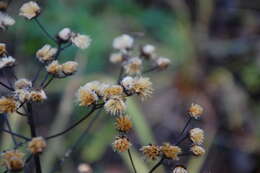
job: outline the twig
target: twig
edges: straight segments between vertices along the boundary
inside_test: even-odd
[[[186,123],[183,129],[177,138],[177,141],[179,141],[180,140],[180,138],[183,134],[185,131],[186,130],[192,119],[192,117],[189,117],[188,121]],[[178,142],[177,143],[178,143]]]
[[[4,129],[0,129],[0,131],[3,131],[4,132],[12,135],[18,137],[27,141],[31,140],[30,139],[30,138],[24,136],[16,133],[14,132],[12,132],[8,130]],[[18,145],[17,142],[16,145]]]
[[[39,18],[34,18],[34,20],[39,27],[45,34],[47,37],[55,43],[56,43],[56,41],[49,33],[45,28],[40,22],[38,19]]]
[[[11,91],[15,91],[14,90],[13,88],[8,86],[5,84],[1,82],[0,81],[0,85],[1,85],[7,89]]]
[[[51,82],[53,81],[54,77],[55,76],[51,76],[51,77],[43,87],[43,89],[46,89]]]
[[[132,168],[133,166],[134,173],[137,173],[136,168],[134,164],[133,159],[131,154],[130,149],[126,150],[128,151],[128,155],[131,162]]]
[[[142,74],[145,74],[159,69],[159,67],[157,66],[153,66],[155,67],[152,67],[148,69],[143,71]]]
[[[163,162],[164,160],[164,158],[160,158],[162,159],[156,164],[154,166],[149,172],[150,173],[154,172]]]
[[[91,111],[78,121],[66,129],[60,132],[50,136],[44,138],[47,140],[52,139],[56,137],[60,136],[68,132],[76,127],[78,126],[76,125],[78,125],[85,120],[96,110],[98,109],[94,106],[93,106],[91,110]]]
[[[12,139],[15,146],[17,145],[17,142],[14,135],[12,133],[13,133],[10,123],[8,119],[8,117],[6,114],[4,115],[6,124],[8,129],[11,133],[11,134]]]
[[[103,109],[100,109],[89,123],[89,124],[85,130],[83,132],[78,138],[74,144],[75,145],[73,145],[66,151],[64,155],[56,164],[52,170],[51,173],[57,172],[62,164],[63,163],[64,163],[66,158],[70,158],[69,157],[74,150],[76,150],[77,146],[79,146],[79,145],[82,141],[87,136],[89,131],[92,127],[95,121],[96,121],[100,114],[102,110]]]
[[[33,137],[37,137],[36,129],[35,125],[33,112],[32,105],[31,103],[27,103],[28,112],[29,114],[28,119],[31,132],[31,136]],[[40,160],[39,155],[34,155],[34,160],[36,168],[36,173],[42,173],[41,164]]]

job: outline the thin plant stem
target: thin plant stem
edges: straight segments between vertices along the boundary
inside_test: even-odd
[[[128,155],[131,162],[132,168],[133,166],[134,173],[137,173],[136,168],[134,164],[133,160],[130,149],[126,150],[128,151]]]
[[[165,158],[161,158],[159,162],[155,164],[151,170],[148,172],[151,173],[153,172],[163,163],[164,159]]]
[[[43,89],[46,89],[50,83],[54,80],[54,76],[50,76],[52,77],[45,83],[47,84],[44,84]]]
[[[119,85],[123,76],[124,70],[122,66],[121,66],[118,78],[117,82]]]
[[[35,124],[34,118],[35,118],[33,114],[32,104],[31,103],[27,103],[27,107],[29,115],[28,118],[30,128],[31,132],[31,136],[33,137],[37,137],[36,129]],[[34,161],[36,168],[36,173],[42,173],[42,171],[40,159],[39,155],[34,155]]]
[[[142,74],[145,74],[156,70],[160,67],[156,66],[153,66],[155,67],[152,67],[148,69],[143,71]]]
[[[83,132],[78,138],[74,144],[66,151],[64,155],[56,164],[52,170],[51,173],[54,173],[58,171],[63,163],[65,162],[66,158],[69,158],[72,152],[76,150],[77,146],[78,147],[88,134],[89,131],[92,127],[99,116],[102,110],[103,109],[100,109],[89,123],[87,127]]]
[[[35,22],[44,33],[47,37],[55,43],[56,43],[56,39],[54,39],[51,35],[50,33],[49,35],[49,33],[41,23],[38,19],[39,18],[34,18],[34,20]]]
[[[184,133],[190,123],[192,119],[192,117],[189,117],[189,118],[185,125],[183,129],[179,135],[177,139],[177,141],[179,141],[181,137]]]
[[[5,113],[4,117],[5,115],[5,121],[8,129],[11,133],[11,135],[13,142],[16,147],[17,143],[15,136],[13,134],[12,128],[8,119],[8,117]]]
[[[13,91],[15,90],[11,87],[10,87],[7,85],[1,82],[0,81],[0,85],[1,85],[7,89],[11,91]]]
[[[98,109],[94,106],[93,106],[90,112],[83,117],[75,123],[64,130],[60,132],[50,136],[44,138],[47,140],[52,139],[67,133],[68,132],[76,127],[85,120],[89,117],[90,117],[91,114],[96,110]]]
[[[44,66],[40,66],[38,70],[33,78],[32,83],[33,87],[35,84],[35,83],[40,75],[41,72],[44,68]]]
[[[27,141],[28,141],[31,139],[24,136],[11,131],[4,129],[0,129],[0,131],[2,131],[16,137],[18,137]],[[17,145],[18,145],[17,141],[16,144]]]

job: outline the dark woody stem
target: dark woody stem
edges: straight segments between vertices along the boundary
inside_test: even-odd
[[[52,77],[45,83],[47,84],[43,84],[45,85],[41,88],[46,89],[50,83],[54,80],[54,76],[50,76]]]
[[[134,173],[137,173],[136,168],[134,164],[133,160],[130,149],[127,150],[129,158],[131,162],[132,168],[133,166]]]
[[[51,172],[52,173],[54,173],[58,171],[63,163],[64,163],[66,159],[70,157],[71,153],[77,149],[77,148],[89,133],[88,133],[89,131],[92,127],[99,116],[102,110],[101,108],[95,115],[92,120],[88,123],[88,125],[81,135],[78,138],[74,144],[67,150],[62,158],[57,161],[54,167]]]
[[[76,127],[85,120],[89,117],[90,117],[90,116],[94,111],[98,109],[99,108],[97,108],[94,106],[93,106],[90,112],[83,117],[75,123],[66,129],[60,132],[50,136],[44,138],[47,140],[55,138],[67,133],[68,132]]]
[[[164,157],[163,157],[159,160],[160,161],[153,166],[153,168],[147,173],[152,173],[153,172],[163,163],[164,159]]]
[[[187,128],[190,123],[192,119],[192,117],[189,117],[189,118],[185,125],[183,129],[179,135],[177,139],[177,141],[181,140],[180,138],[181,138]],[[177,143],[178,143],[179,142],[177,142]]]
[[[40,22],[37,17],[35,18],[34,19],[34,20],[39,27],[44,33],[47,37],[55,43],[56,43],[56,39],[51,36],[51,34],[49,34],[49,33],[45,28]]]
[[[37,137],[36,129],[35,124],[34,118],[35,118],[33,114],[32,104],[31,103],[27,103],[28,115],[29,113],[28,120],[31,132],[31,136],[33,137]],[[34,155],[33,158],[34,156],[34,161],[36,168],[36,173],[42,173],[42,171],[40,159],[39,155]]]
[[[7,89],[11,91],[13,91],[15,90],[11,87],[10,87],[7,85],[1,82],[0,81],[0,85],[1,85]]]
[[[155,67],[152,67],[148,69],[143,71],[142,74],[145,74],[159,69],[159,67],[157,66],[153,66]]]
[[[17,145],[19,144],[15,141],[17,140],[14,140],[14,137],[18,137],[27,141],[31,140],[29,139],[31,138],[28,138],[22,135],[16,133],[9,130],[3,129],[0,130],[2,131],[11,135],[12,135],[13,139],[16,143],[14,144]]]

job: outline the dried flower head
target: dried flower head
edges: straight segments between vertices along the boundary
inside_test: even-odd
[[[8,170],[16,172],[17,171],[21,171],[23,169],[24,165],[24,161],[23,159],[25,154],[17,150],[9,150],[11,151],[7,151],[2,154],[2,157],[4,161],[4,163]]]
[[[104,86],[104,88],[102,88],[102,95],[104,98],[105,99],[111,98],[111,97],[115,96],[119,96],[123,94],[123,90],[122,86],[118,85],[107,85],[109,86]]]
[[[142,55],[147,58],[151,58],[152,56],[153,54],[154,56],[155,51],[155,47],[152,45],[148,44],[144,46],[143,46],[141,50],[142,51]]]
[[[79,105],[82,106],[88,106],[92,104],[96,103],[96,102],[98,99],[98,97],[95,92],[90,89],[85,85],[85,86],[79,88],[78,92],[77,93],[77,98],[79,102]]]
[[[107,112],[113,115],[120,115],[124,112],[126,108],[126,104],[125,103],[121,97],[113,97],[106,101],[104,107]]]
[[[44,149],[45,149],[47,145],[46,142],[43,137],[34,137],[28,144],[28,148],[31,152],[31,153],[35,154],[42,153]]]
[[[57,49],[55,48],[53,48],[49,45],[47,44],[45,45],[40,49],[37,51],[36,55],[40,62],[44,62],[48,61],[53,60],[53,58],[57,52]]]
[[[64,42],[65,42],[69,41],[72,35],[72,30],[71,32],[70,28],[63,28],[58,34],[58,38]]]
[[[15,65],[15,59],[13,57],[9,56],[8,57],[4,57],[0,59],[0,69],[7,67],[11,67]]]
[[[11,17],[5,13],[1,12],[0,13],[0,28],[4,30],[7,28],[5,27],[11,26],[15,24],[15,20]]]
[[[64,62],[66,63],[62,64],[62,72],[67,75],[70,75],[76,72],[77,71],[78,63],[74,61],[67,61],[69,62]]]
[[[117,63],[121,63],[123,60],[123,55],[120,53],[114,53],[110,55],[110,62],[116,64]]]
[[[15,112],[17,107],[17,103],[13,98],[9,97],[10,98],[5,97],[1,97],[0,100],[0,113],[11,113]]]
[[[20,11],[19,15],[23,16],[30,20],[31,19],[35,18],[36,17],[40,14],[40,9],[39,5],[35,2],[33,1],[29,1],[31,2],[24,3],[20,9]]]
[[[47,97],[44,91],[45,90],[35,90],[30,92],[31,96],[31,100],[35,102],[40,102],[47,99]]]
[[[113,143],[113,147],[116,151],[123,152],[124,152],[129,149],[130,146],[132,145],[127,137],[123,136],[118,136],[120,137],[116,137],[116,139]]]
[[[83,86],[86,88],[88,88],[92,91],[95,92],[98,96],[102,96],[103,87],[104,88],[105,88],[103,83],[102,83],[98,81],[92,81],[87,83]]]
[[[83,163],[79,165],[78,168],[79,173],[92,173],[93,171],[90,165],[88,164]]]
[[[203,111],[203,107],[198,104],[196,104],[192,103],[188,111],[191,117],[192,117],[196,119],[197,119],[202,115]]]
[[[132,89],[134,92],[135,93],[139,95],[143,100],[148,97],[151,96],[151,95],[153,91],[152,84],[149,78],[143,77],[136,77],[138,78],[134,78],[134,83],[133,81]]]
[[[153,160],[157,159],[157,158],[160,154],[160,147],[156,145],[152,144],[146,146],[144,146],[140,149],[145,156],[150,159]]]
[[[125,89],[129,91],[132,90],[134,82],[135,81],[133,77],[129,76],[127,76],[123,78],[121,82],[121,84]]]
[[[113,48],[116,49],[123,50],[132,48],[134,41],[134,39],[130,36],[126,34],[124,34],[120,36],[115,38],[113,41]]]
[[[25,89],[16,89],[15,92],[15,98],[21,102],[30,101],[31,99],[31,94],[29,90]]]
[[[163,144],[160,148],[160,149],[164,156],[165,157],[168,159],[177,160],[179,160],[179,157],[178,156],[182,151],[180,147],[171,145],[168,143]]]
[[[123,132],[127,132],[132,129],[132,123],[128,116],[120,116],[118,117],[117,117],[115,121],[116,121],[115,124],[117,130]]]
[[[74,34],[71,38],[72,43],[79,48],[84,49],[88,48],[91,42],[91,40],[89,36],[85,35],[78,34]]]
[[[192,153],[196,156],[201,156],[205,154],[205,149],[202,147],[197,145],[193,145],[190,149]]]
[[[173,173],[188,173],[187,169],[183,166],[181,165],[179,165],[175,167],[173,171]]]
[[[156,59],[156,63],[159,68],[161,69],[165,69],[170,65],[171,61],[167,58],[163,57],[158,57],[160,58]]]
[[[190,130],[190,133],[189,131],[191,141],[195,144],[200,145],[203,143],[204,139],[204,131],[202,129],[198,128],[194,128]]]
[[[46,67],[47,72],[54,75],[57,75],[61,72],[62,68],[62,64],[61,66],[57,60],[53,61]]]
[[[2,55],[7,53],[6,46],[6,44],[2,43],[0,43],[0,56],[2,56]]]
[[[129,61],[124,65],[125,73],[131,75],[135,74],[139,74],[141,70],[142,64],[142,60],[140,58],[136,57],[129,59]]]
[[[27,79],[23,78],[18,80],[15,82],[15,89],[25,89],[33,87],[32,86],[32,82]]]

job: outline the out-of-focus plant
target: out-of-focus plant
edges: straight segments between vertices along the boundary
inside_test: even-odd
[[[42,12],[41,7],[33,0],[22,5],[19,15],[36,23],[45,35],[55,46],[48,44],[45,45],[36,52],[36,57],[39,61],[40,65],[35,75],[31,80],[23,78],[18,80],[14,71],[16,65],[15,60],[7,51],[7,46],[3,43],[0,44],[0,70],[4,72],[10,72],[15,80],[14,84],[8,77],[6,81],[0,83],[1,86],[9,91],[5,96],[1,96],[0,101],[0,112],[5,120],[6,128],[2,128],[1,131],[11,135],[14,144],[14,148],[1,152],[2,159],[7,172],[15,172],[23,170],[33,159],[34,166],[36,173],[45,172],[42,169],[40,157],[43,152],[48,148],[48,141],[63,135],[71,131],[91,116],[97,111],[99,115],[101,107],[109,114],[115,123],[115,129],[119,132],[112,145],[115,151],[120,152],[127,152],[130,161],[134,172],[143,172],[137,169],[130,148],[134,147],[128,134],[132,127],[131,115],[126,115],[127,105],[127,98],[137,96],[143,101],[152,95],[153,91],[151,80],[147,77],[143,77],[150,72],[157,72],[161,70],[165,70],[170,64],[170,59],[157,55],[155,46],[149,44],[145,45],[139,45],[131,35],[124,34],[115,38],[113,42],[113,48],[118,51],[111,54],[110,61],[116,64],[120,64],[121,68],[117,83],[107,83],[99,81],[92,81],[79,88],[77,92],[77,101],[80,106],[90,108],[89,112],[81,118],[60,132],[47,136],[42,136],[37,133],[37,127],[34,120],[37,119],[37,109],[34,108],[36,104],[43,102],[47,99],[46,88],[50,85],[53,80],[58,79],[66,78],[77,72],[78,63],[74,61],[68,61],[61,64],[59,61],[61,57],[61,52],[73,45],[82,49],[87,49],[91,42],[91,40],[89,36],[76,33],[69,28],[65,28],[58,32],[55,37],[50,34],[41,22],[39,18]],[[162,144],[149,144],[140,148],[143,155],[149,159],[157,162],[148,172],[153,173],[166,160],[178,161],[183,156],[192,154],[196,156],[204,155],[205,151],[202,146],[204,139],[204,133],[202,129],[198,128],[187,130],[188,126],[193,119],[199,119],[203,112],[203,108],[197,104],[192,104],[188,110],[189,118],[182,131],[176,139]],[[13,131],[8,119],[8,115],[15,113],[27,119],[31,134],[30,138],[24,135]],[[1,13],[0,14],[1,28],[3,31],[16,22],[5,12],[9,4],[5,3],[0,6]],[[177,165],[173,170],[174,173],[180,173],[187,172],[186,168],[181,165]],[[181,146],[182,142],[187,139],[191,139],[188,148]],[[70,152],[79,144],[78,140],[71,148]],[[89,123],[88,128],[84,131],[82,135],[87,132],[93,123]],[[81,165],[79,169],[86,169],[86,165]],[[20,147],[27,145],[26,151]],[[40,75],[45,72],[43,79]],[[66,153],[67,158],[70,153]],[[52,170],[55,172],[56,168]]]

